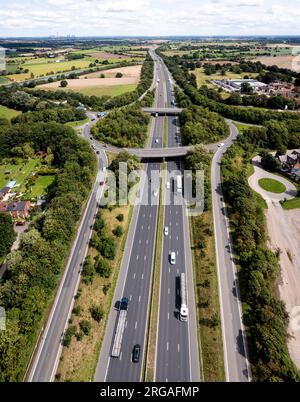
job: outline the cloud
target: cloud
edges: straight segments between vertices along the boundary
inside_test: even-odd
[[[284,34],[299,34],[300,0],[295,0],[289,3],[283,0],[202,0],[200,4],[198,0],[85,0],[78,1],[72,0],[47,0],[43,2],[36,0],[11,0],[8,4],[7,0],[0,0],[0,36],[46,36],[57,32],[61,35],[68,34],[83,35],[180,35],[193,35]]]

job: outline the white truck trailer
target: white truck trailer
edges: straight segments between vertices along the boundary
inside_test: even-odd
[[[181,321],[186,322],[188,321],[188,317],[187,298],[187,287],[185,273],[181,273],[180,278],[180,296],[181,302],[180,313],[180,317]]]
[[[119,310],[118,321],[114,339],[114,341],[112,349],[111,356],[117,358],[120,356],[122,341],[127,316],[128,302],[128,298],[124,297],[123,297],[121,301]]]
[[[180,175],[178,175],[176,179],[177,194],[178,193],[182,193],[182,176]]]

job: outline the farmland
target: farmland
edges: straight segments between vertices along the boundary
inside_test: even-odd
[[[299,63],[294,65],[293,62],[296,61],[296,55],[281,55],[283,56],[278,56],[274,57],[266,56],[259,57],[252,61],[259,61],[265,65],[269,66],[276,65],[281,68],[286,68],[291,70],[298,71],[299,67]],[[298,70],[297,68],[298,65]]]
[[[136,65],[138,66],[122,67],[123,68],[110,69],[99,72],[95,72],[81,77],[75,80],[67,80],[68,86],[63,90],[71,90],[82,93],[86,95],[105,96],[115,96],[135,90],[140,78],[141,69],[142,65]],[[59,82],[54,82],[41,85],[39,88],[53,90],[59,88],[60,84]],[[122,77],[116,79],[116,73],[121,73]],[[104,79],[99,77],[104,76]]]

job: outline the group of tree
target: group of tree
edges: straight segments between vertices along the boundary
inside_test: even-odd
[[[13,221],[10,215],[5,213],[0,213],[0,258],[6,256],[9,252],[14,241],[16,237],[16,233],[14,232]]]
[[[105,119],[100,120],[93,128],[92,131],[93,135],[98,139],[120,147],[140,147],[144,146],[147,136],[147,129],[150,117],[141,111],[139,105],[134,105],[132,106],[128,106],[121,109],[115,109],[108,114]]]
[[[278,279],[279,271],[278,255],[267,248],[265,227],[266,223],[263,208],[257,197],[249,187],[247,179],[247,171],[249,160],[249,150],[246,144],[243,148],[238,142],[227,151],[222,162],[222,172],[224,177],[223,186],[224,195],[229,207],[229,213],[232,229],[234,249],[240,269],[239,274],[242,301],[244,305],[244,312],[243,317],[246,328],[252,373],[254,381],[265,382],[299,382],[300,374],[290,358],[287,346],[288,334],[287,328],[288,324],[288,315],[285,309],[284,303],[279,300],[275,291],[275,283]],[[237,158],[240,162],[236,163]]]
[[[216,142],[221,139],[227,137],[229,134],[229,128],[225,121],[225,119],[216,113],[212,112],[205,108],[197,106],[190,106],[183,111],[180,115],[180,121],[182,141],[186,145],[193,145],[203,143],[203,144]]]
[[[63,124],[68,122],[79,121],[86,119],[86,114],[84,110],[69,107],[67,108],[58,107],[54,108],[49,108],[37,111],[31,112],[23,113],[12,119],[12,123],[24,124],[25,123],[47,122],[51,122],[51,121]]]
[[[31,123],[13,124],[0,133],[0,157],[10,157],[13,148],[17,146],[21,147],[26,143],[30,143],[35,152],[51,149],[53,153],[53,167],[57,168],[57,179],[48,196],[48,204],[44,213],[37,214],[28,232],[22,235],[19,249],[11,253],[7,258],[8,270],[0,285],[0,305],[6,309],[7,331],[0,331],[0,381],[22,381],[24,373],[45,313],[52,298],[70,248],[82,210],[83,205],[90,191],[96,170],[96,159],[87,142],[79,138],[73,129],[54,122],[41,123]]]
[[[293,110],[296,106],[296,102],[294,99],[285,97],[281,95],[273,95],[269,97],[263,94],[262,95],[258,94],[254,94],[246,96],[241,96],[238,92],[234,92],[227,98],[225,102],[229,105],[239,106],[243,105],[244,106],[251,106],[264,108],[275,109],[279,109],[283,110],[287,106],[289,110]]]

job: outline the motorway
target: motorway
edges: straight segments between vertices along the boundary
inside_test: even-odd
[[[126,244],[125,254],[121,265],[119,278],[114,297],[114,303],[124,296],[129,298],[129,304],[125,329],[123,335],[122,350],[119,358],[110,357],[115,327],[117,323],[117,312],[112,310],[109,317],[107,328],[94,380],[112,382],[131,381],[136,382],[141,380],[143,358],[137,363],[132,363],[132,349],[135,344],[141,344],[141,358],[144,354],[146,345],[147,318],[152,277],[156,232],[160,182],[159,178],[160,164],[156,162],[149,162],[144,165],[147,175],[151,180],[147,179],[142,189],[142,205],[135,206],[135,217],[133,217]],[[163,117],[154,118],[151,136],[151,146],[153,149],[162,147]],[[157,76],[160,80],[156,88],[156,105],[161,108],[164,103],[165,84],[162,79],[162,71],[161,66],[155,66]],[[150,201],[145,203],[145,196]],[[156,189],[157,195],[153,196]]]
[[[216,258],[218,273],[219,291],[224,352],[224,362],[226,381],[233,382],[245,382],[250,381],[251,377],[245,331],[242,320],[242,309],[240,301],[240,295],[236,269],[234,262],[233,250],[226,205],[223,198],[221,183],[221,160],[228,147],[230,147],[238,134],[237,128],[231,121],[227,120],[230,130],[230,136],[224,142],[224,147],[219,148],[213,157],[211,174],[212,196],[214,222],[215,240]]]
[[[155,372],[155,381],[164,382],[179,382],[200,381],[199,355],[197,337],[191,336],[191,328],[196,334],[196,316],[194,302],[193,273],[190,243],[185,235],[186,217],[184,204],[174,205],[174,199],[176,191],[175,181],[177,174],[183,174],[184,167],[180,159],[175,159],[167,163],[168,179],[170,183],[170,190],[167,195],[171,202],[166,203],[164,210],[164,226],[168,228],[169,234],[164,236],[163,241],[160,286],[159,312]],[[181,322],[179,318],[180,300],[180,276],[182,272],[186,273],[188,285],[188,296],[189,318],[188,322]],[[179,125],[179,118],[170,115],[167,119],[168,135],[168,146],[176,148],[181,145]],[[166,78],[167,100],[167,107],[171,107],[174,97],[171,77],[165,65],[163,64],[164,73]],[[170,251],[176,251],[176,266],[170,264]]]
[[[102,196],[103,188],[99,186],[99,181],[105,180],[106,173],[103,172],[103,166],[107,167],[108,163],[105,153],[101,151],[98,158],[99,167],[95,183],[92,190],[84,215],[79,226],[77,235],[75,240],[53,305],[50,314],[46,327],[42,331],[40,341],[34,354],[26,376],[27,381],[32,382],[46,382],[53,381],[59,361],[62,349],[62,335],[67,328],[68,322],[72,309],[80,280],[82,265],[87,253],[89,241],[92,233],[92,228],[97,210],[97,204]],[[90,127],[93,123],[89,123],[85,129],[87,135]]]

